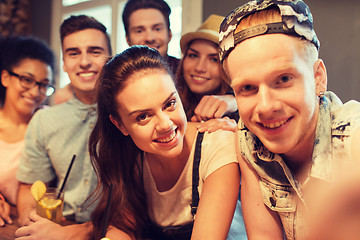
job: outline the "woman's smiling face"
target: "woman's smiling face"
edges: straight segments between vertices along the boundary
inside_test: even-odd
[[[41,105],[46,98],[46,96],[39,91],[39,86],[37,85],[29,89],[24,88],[20,83],[19,77],[12,75],[4,70],[3,72],[2,81],[3,85],[7,88],[5,102],[10,106],[21,114],[26,115],[30,115],[34,113],[37,108]],[[21,61],[18,65],[9,70],[10,71],[21,76],[34,80],[39,83],[40,82],[44,84],[49,84],[52,79],[52,70],[50,66],[40,60],[27,58]]]
[[[220,88],[222,82],[221,75],[221,66],[219,62],[217,46],[214,43],[207,40],[202,40],[198,39],[191,42],[183,61],[183,73],[186,83],[192,92],[202,95],[209,94],[216,94],[216,90]]]
[[[123,134],[130,135],[135,144],[142,150],[149,153],[170,158],[178,156],[181,152],[183,148],[183,140],[187,123],[185,114],[182,105],[171,76],[163,71],[155,70],[146,70],[136,73],[127,80],[127,84],[123,90],[117,94],[116,99],[118,110],[118,114],[121,120],[117,122],[117,126]]]

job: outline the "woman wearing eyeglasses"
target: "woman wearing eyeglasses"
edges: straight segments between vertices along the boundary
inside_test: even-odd
[[[28,123],[35,112],[41,105],[47,97],[51,95],[55,89],[51,85],[53,80],[54,56],[52,50],[44,43],[37,39],[26,37],[11,37],[0,40],[0,75],[1,79],[0,84],[0,226],[13,223],[10,217],[10,205],[15,205],[16,201],[18,186],[18,182],[16,179],[16,172],[20,156],[24,143],[24,139],[25,133]]]

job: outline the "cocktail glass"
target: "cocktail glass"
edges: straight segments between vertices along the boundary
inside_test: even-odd
[[[60,224],[62,219],[62,214],[64,202],[63,203],[64,198],[64,194],[63,191],[59,196],[58,192],[59,193],[57,189],[55,188],[47,188],[46,193],[42,196],[38,202],[37,200],[36,209],[37,214],[54,222]]]

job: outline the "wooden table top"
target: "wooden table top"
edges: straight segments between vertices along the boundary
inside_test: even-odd
[[[1,227],[0,228],[0,240],[14,240],[15,238],[15,232],[19,227],[17,220],[16,208],[15,206],[11,206],[11,217],[14,222],[13,224],[9,225],[10,224],[5,224],[5,226]]]
[[[15,233],[19,226],[17,219],[16,207],[15,206],[11,206],[11,217],[14,223],[10,225],[11,224],[6,224],[5,226],[1,227],[0,228],[0,240],[14,240],[15,238]],[[68,220],[66,220],[60,223],[64,226],[68,225],[75,224],[74,222]]]

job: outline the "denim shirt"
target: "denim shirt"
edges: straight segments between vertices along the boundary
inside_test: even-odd
[[[20,182],[31,184],[37,180],[41,180],[47,182],[57,179],[57,186],[60,187],[65,177],[69,165],[74,154],[76,154],[76,158],[73,165],[64,189],[64,207],[63,216],[75,215],[76,222],[86,222],[90,220],[90,216],[96,204],[89,206],[94,200],[88,198],[95,188],[97,184],[97,180],[96,175],[90,161],[88,146],[88,139],[96,120],[96,104],[90,105],[83,104],[75,97],[66,102],[46,109],[39,110],[32,118],[28,126],[25,138],[25,147],[21,157],[17,177]]]
[[[269,151],[260,141],[257,137],[246,128],[244,124],[240,121],[238,127],[238,141],[241,153],[259,175],[259,182],[264,204],[270,209],[277,212],[281,219],[283,226],[285,235],[288,240],[297,239],[303,239],[306,232],[304,219],[306,212],[306,205],[304,201],[302,187],[284,161],[280,156]],[[344,161],[352,161],[350,152],[351,142],[351,138],[356,129],[360,127],[360,103],[355,101],[350,101],[343,105],[339,98],[332,92],[326,92],[324,97],[320,101],[319,117],[316,129],[311,169],[308,178],[305,182],[309,182],[312,179],[318,179],[327,181],[331,181],[335,173],[337,164]]]

